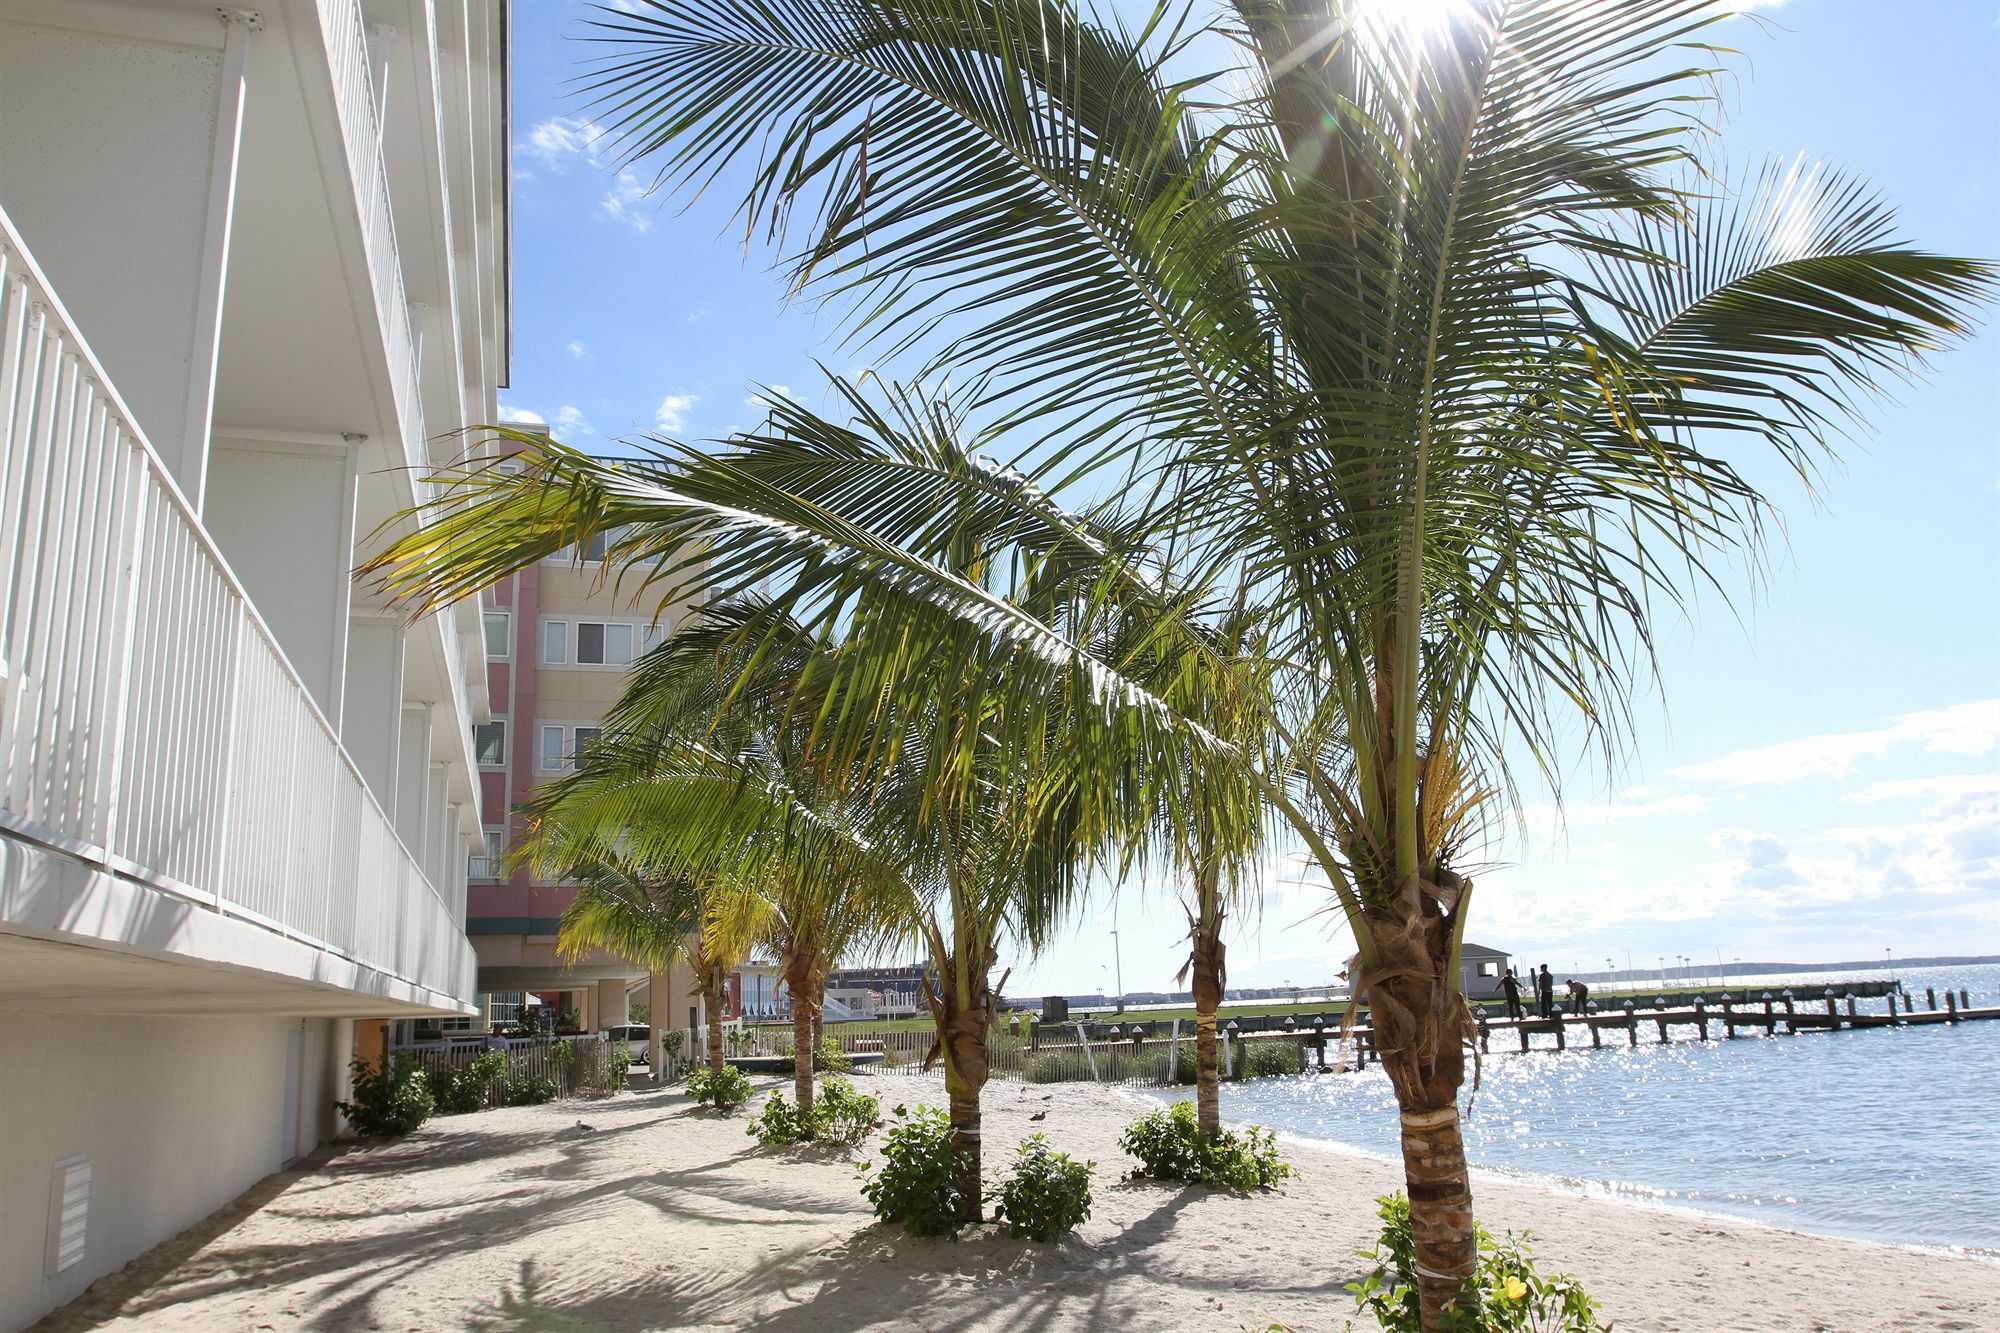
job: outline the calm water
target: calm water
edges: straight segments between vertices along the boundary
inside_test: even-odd
[[[2000,1021],[1944,1026],[1695,1042],[1690,1029],[1675,1029],[1672,1045],[1646,1045],[1651,1029],[1643,1025],[1638,1049],[1590,1049],[1501,1054],[1497,1037],[1465,1130],[1469,1155],[1478,1166],[1601,1195],[1727,1214],[1820,1234],[1971,1250],[2000,1258]],[[1265,1124],[1293,1135],[1392,1155],[1396,1150],[1393,1094],[1378,1069],[1362,1074],[1264,1079],[1224,1089],[1227,1119]],[[2000,1005],[2000,967],[1905,969],[1898,973],[1921,1003],[1925,985],[1970,989],[1974,1006]],[[1814,978],[1785,977],[1799,995],[1818,993]]]

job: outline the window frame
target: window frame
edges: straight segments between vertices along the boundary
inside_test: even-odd
[[[630,669],[648,651],[666,637],[667,630],[643,619],[591,616],[564,615],[541,618],[539,665],[598,671],[624,671]],[[598,660],[585,660],[583,640],[586,627],[595,630],[599,639]],[[623,660],[612,660],[614,642],[622,639]]]
[[[578,731],[590,732],[594,739],[603,735],[603,720],[573,720],[538,718],[536,722],[536,773],[544,775],[556,775],[576,770],[579,758]],[[550,732],[560,733],[560,756],[552,764],[549,758],[548,741]]]
[[[513,632],[513,612],[509,609],[495,609],[482,611],[482,634],[487,661],[512,661],[514,651]],[[502,640],[505,651],[495,655],[491,640],[492,623],[496,618],[503,623]]]
[[[482,771],[504,771],[508,765],[508,751],[510,727],[509,715],[498,715],[491,718],[487,722],[474,724],[472,731],[473,753],[476,767]],[[489,762],[481,757],[480,730],[489,727],[500,728],[499,747],[499,759]]]

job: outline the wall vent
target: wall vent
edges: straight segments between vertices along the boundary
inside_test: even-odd
[[[82,1261],[86,1251],[91,1170],[88,1156],[76,1156],[57,1162],[54,1168],[49,1210],[47,1254],[47,1271],[50,1276],[58,1275]]]

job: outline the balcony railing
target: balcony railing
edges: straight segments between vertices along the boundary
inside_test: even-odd
[[[55,296],[5,212],[0,210],[0,826],[226,915],[247,920],[445,995],[466,999],[474,994],[475,958],[453,914],[413,858]]]

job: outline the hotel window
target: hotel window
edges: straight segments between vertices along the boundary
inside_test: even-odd
[[[649,648],[657,638],[656,634],[642,635],[640,626],[624,621],[575,621],[550,619],[542,623],[542,665],[629,666],[635,656],[635,645],[642,642]]]
[[[505,660],[511,656],[511,613],[503,611],[487,611],[483,616],[485,650],[488,660]]]
[[[476,725],[473,730],[473,741],[476,763],[482,768],[503,768],[506,763],[507,724],[505,719],[496,719],[489,722]]]
[[[577,664],[620,666],[627,665],[632,661],[633,627],[626,623],[578,621],[576,627],[576,660]]]
[[[507,845],[507,829],[501,826],[483,826],[483,849],[469,858],[468,878],[476,880],[495,879],[500,878]]]
[[[579,725],[567,724],[541,724],[539,766],[542,772],[561,772],[575,767],[590,745],[596,742],[603,732],[596,724]]]

